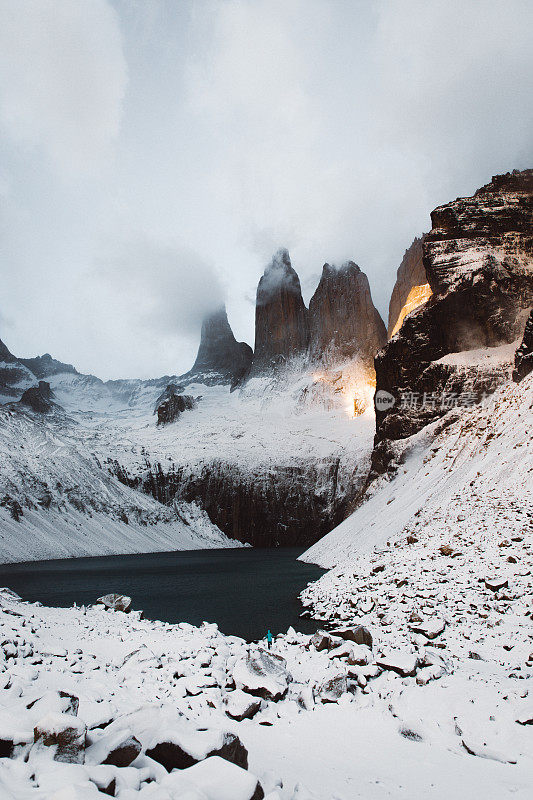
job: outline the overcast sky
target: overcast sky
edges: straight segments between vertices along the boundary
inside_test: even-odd
[[[235,335],[253,344],[254,292],[264,267],[277,247],[288,247],[308,302],[324,263],[353,259],[368,275],[376,304],[385,319],[396,270],[413,237],[429,228],[429,212],[439,204],[471,193],[497,173],[533,166],[533,2],[527,0],[153,0],[0,0],[0,337],[20,357],[46,352],[102,377],[148,377],[185,371],[194,361],[202,314],[225,297]]]

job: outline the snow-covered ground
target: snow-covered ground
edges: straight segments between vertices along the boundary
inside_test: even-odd
[[[400,466],[394,478],[383,476],[372,484],[365,502],[347,519],[305,553],[302,558],[325,567],[342,566],[387,544],[405,544],[406,535],[424,535],[442,543],[460,536],[481,546],[480,537],[487,535],[502,540],[532,531],[533,495],[533,446],[532,442],[533,376],[529,375],[519,385],[509,382],[501,387],[481,405],[451,410],[443,419],[429,425],[417,434],[396,444]],[[401,553],[412,551],[402,546]]]
[[[82,428],[63,415],[35,416],[30,413],[23,414],[0,408],[0,561],[11,562],[67,557],[241,546],[237,542],[228,539],[195,504],[185,503],[168,507],[158,503],[149,496],[129,488],[114,478],[83,442]]]
[[[309,373],[297,369],[291,374],[284,373],[280,379],[256,378],[248,382],[245,388],[231,393],[229,385],[208,386],[195,382],[185,385],[183,393],[202,398],[195,409],[183,413],[175,424],[157,427],[153,411],[159,391],[148,388],[121,405],[115,400],[112,406],[105,397],[100,403],[94,395],[89,403],[84,389],[80,389],[74,376],[55,376],[50,379],[57,400],[82,428],[81,434],[89,446],[104,454],[116,456],[126,466],[135,471],[143,462],[142,454],[147,452],[152,461],[192,465],[221,458],[250,469],[269,463],[276,465],[307,459],[317,460],[346,453],[346,458],[368,457],[372,444],[374,421],[372,410],[354,419],[346,407],[346,399],[341,396],[332,403],[328,392],[309,403],[308,396],[317,383]]]
[[[184,412],[175,423],[157,427],[153,409],[161,392],[161,382],[119,382],[107,385],[92,377],[68,373],[49,376],[55,401],[65,411],[42,415],[0,408],[0,499],[9,498],[3,508],[0,504],[0,561],[9,561],[227,546],[235,545],[195,506],[181,502],[166,506],[123,484],[110,474],[118,464],[132,480],[142,478],[160,463],[163,470],[185,468],[190,476],[216,462],[217,468],[251,477],[274,474],[279,467],[296,466],[312,475],[321,470],[328,477],[332,462],[338,461],[338,488],[363,482],[368,470],[375,421],[371,410],[356,418],[348,411],[346,397],[325,387],[299,366],[279,380],[255,379],[242,390],[231,393],[228,386],[192,383],[183,388],[185,393],[201,399],[195,409]],[[21,506],[23,513],[17,520],[12,511],[14,501]]]
[[[503,797],[529,798],[533,789],[533,708],[528,697],[533,664],[528,656],[528,628],[516,622],[530,604],[524,596],[511,602],[480,587],[475,600],[494,607],[487,613],[485,642],[481,647],[476,629],[466,621],[450,620],[445,631],[420,623],[409,644],[396,636],[382,619],[368,626],[374,639],[372,648],[349,640],[350,631],[308,637],[290,630],[275,641],[272,650],[221,634],[215,625],[174,625],[141,619],[136,612],[107,611],[103,607],[54,609],[21,602],[7,592],[1,593],[0,632],[2,639],[0,718],[0,796],[8,800],[83,800],[98,797],[97,786],[121,800],[249,800],[267,795],[268,800],[338,800],[424,797],[496,800]],[[424,598],[409,604],[429,614],[434,577]],[[478,656],[457,656],[456,642],[460,640]],[[524,590],[524,581],[512,584],[513,599]],[[502,607],[514,605],[512,614],[502,616]],[[439,604],[438,615],[448,619],[448,612]],[[220,762],[218,752],[233,764]]]
[[[1,678],[0,735],[0,795],[8,800],[96,800],[99,786],[122,800],[258,800],[338,800],[396,798],[530,798],[533,792],[533,642],[532,609],[533,529],[531,423],[533,404],[532,374],[519,384],[504,384],[485,405],[456,410],[398,446],[399,466],[396,477],[378,479],[360,509],[305,554],[307,559],[333,568],[301,594],[305,606],[328,630],[311,637],[290,630],[274,642],[273,651],[220,633],[215,625],[167,624],[97,607],[52,609],[25,603],[5,592],[0,596]],[[87,442],[108,440],[110,422],[93,411],[71,423],[73,439],[54,438],[54,430],[25,437],[28,427],[16,414],[5,424],[21,424],[19,435],[6,437],[31,451],[20,456],[47,483],[95,456]],[[256,393],[244,415],[245,397],[218,406],[214,389],[204,411],[242,425],[262,412]],[[175,426],[145,433],[162,447],[210,449],[209,437],[186,444],[186,414]],[[99,494],[120,510],[131,492],[108,475]],[[138,411],[138,432],[130,438],[116,417],[117,451],[129,452],[149,419]],[[263,408],[269,426],[280,396]],[[88,502],[82,490],[93,465],[78,481],[80,503]],[[299,414],[294,407],[289,419],[278,423],[292,428]],[[34,478],[21,485],[36,499]],[[330,432],[323,447],[336,440]]]

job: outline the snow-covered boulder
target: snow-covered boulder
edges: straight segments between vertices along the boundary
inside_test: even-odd
[[[124,595],[114,593],[110,593],[97,599],[97,604],[102,604],[107,609],[115,611],[121,611],[126,613],[130,611],[132,602],[132,598]]]
[[[251,719],[259,710],[261,706],[261,700],[239,689],[227,694],[223,699],[223,704],[225,712],[228,716],[238,721],[245,719]]]
[[[73,695],[63,691],[50,691],[26,705],[36,723],[50,712],[77,716],[79,707],[79,698]]]
[[[193,800],[237,800],[261,800],[265,797],[263,790],[256,776],[249,772],[216,756],[213,756],[187,769],[173,772],[161,781],[161,790],[166,791],[173,798],[181,797]]]
[[[337,702],[347,691],[347,680],[346,675],[339,674],[327,680],[316,690],[316,694],[322,703],[330,703]]]
[[[485,587],[491,591],[496,592],[508,587],[508,578],[501,576],[496,577],[487,577],[485,580]]]
[[[69,763],[83,763],[85,746],[86,726],[84,722],[72,715],[50,712],[34,727],[34,742],[43,746],[54,748],[54,760]]]
[[[349,641],[372,648],[373,641],[370,632],[364,626],[356,625],[356,626],[337,629],[331,631],[331,635]]]
[[[326,632],[322,631],[317,631],[311,638],[309,642],[310,646],[313,646],[317,651],[330,650],[338,646],[339,644],[339,640],[334,638]]]
[[[431,619],[413,623],[408,626],[413,632],[421,634],[428,639],[433,639],[440,635],[444,630],[446,626],[446,621],[436,617]]]
[[[188,730],[183,727],[178,730],[164,730],[155,734],[150,746],[146,749],[146,755],[163,765],[169,771],[176,769],[185,769],[212,756],[218,756],[246,770],[248,763],[248,753],[241,741],[235,734],[220,730]]]
[[[16,714],[6,709],[0,709],[0,758],[6,758],[11,757],[14,747],[18,745],[24,745],[33,741],[34,735],[28,715],[24,715]]]
[[[252,695],[262,697],[263,699],[277,701],[283,698],[287,693],[292,677],[286,668],[286,661],[279,656],[261,649],[250,653],[245,657],[237,661],[233,670],[233,677],[236,687],[243,690]]]
[[[118,767],[127,767],[134,761],[141,752],[142,746],[138,739],[127,729],[103,736],[86,749],[85,760],[86,764],[95,764],[112,765]]]
[[[383,669],[388,671],[392,671],[403,677],[415,676],[418,665],[418,657],[414,654],[397,650],[387,654],[381,657],[376,660],[377,665]]]

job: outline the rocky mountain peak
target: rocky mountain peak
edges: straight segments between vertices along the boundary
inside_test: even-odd
[[[386,332],[384,324],[372,301],[369,283],[367,277],[353,261],[347,261],[339,267],[324,263],[321,279],[309,305],[310,336],[310,351],[312,359],[332,362],[359,357],[362,362],[367,362],[371,367],[376,352],[386,343]]]
[[[252,359],[252,350],[248,344],[237,342],[229,323],[225,306],[221,306],[213,312],[206,316],[202,322],[201,337],[198,353],[192,369],[188,375],[213,374],[217,382],[232,382],[244,376],[248,370]]]
[[[2,340],[0,340],[0,361],[7,363],[11,363],[16,360]]]
[[[73,365],[65,363],[53,358],[48,352],[43,355],[27,359],[20,359],[20,362],[26,366],[39,380],[56,375],[66,373],[75,374],[79,374]]]
[[[496,364],[498,351],[521,337],[533,302],[533,169],[495,177],[471,197],[460,198],[436,209],[431,215],[432,229],[423,239],[423,261],[427,278],[433,292],[431,299],[404,320],[402,327],[376,358],[377,389],[393,395],[395,404],[376,414],[378,446],[374,452],[374,465],[381,459],[381,468],[387,461],[387,441],[408,437],[449,410],[448,401],[466,396],[474,403],[509,378],[511,366],[506,355],[502,356],[501,364]],[[491,358],[482,358],[487,347],[492,350]],[[462,359],[454,356],[460,353],[466,353]],[[400,402],[402,397],[410,399],[406,403]]]
[[[264,273],[259,282],[256,297],[256,305],[260,305],[267,304],[273,299],[282,291],[288,292],[301,296],[301,287],[299,278],[292,266],[288,250],[284,248],[280,248],[274,255],[271,261],[264,270]]]
[[[300,281],[296,272],[292,267],[288,251],[280,248],[276,253],[259,281],[256,298],[255,345],[253,364],[254,373],[266,370],[295,356],[306,353],[309,343],[309,329],[308,312],[302,297]]]

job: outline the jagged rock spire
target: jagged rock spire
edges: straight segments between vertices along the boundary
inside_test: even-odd
[[[8,363],[14,362],[16,360],[15,358],[0,338],[0,361]]]
[[[249,368],[252,358],[252,349],[247,343],[237,342],[228,321],[225,306],[221,306],[213,312],[207,315],[202,322],[201,339],[197,356],[191,372],[196,374],[203,373],[218,373],[222,379],[229,379],[230,382],[243,376]]]
[[[309,305],[310,331],[310,355],[313,360],[324,359],[334,361],[358,357],[371,365],[375,354],[386,343],[386,328],[372,301],[368,278],[353,261],[348,261],[338,268],[329,264],[324,264],[321,279]]]
[[[306,352],[309,344],[309,330],[308,311],[303,301],[299,277],[292,267],[288,251],[280,248],[276,253],[259,281],[256,298],[255,347],[253,365],[253,372],[259,372]]]

